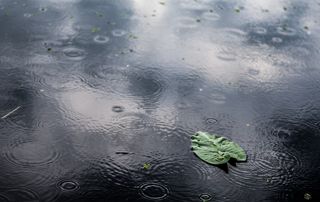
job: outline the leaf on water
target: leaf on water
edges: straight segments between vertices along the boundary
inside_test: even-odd
[[[95,33],[100,31],[100,28],[96,27],[93,27],[91,30],[91,32]]]
[[[149,170],[151,166],[151,164],[149,163],[144,163],[143,166],[144,171],[145,170]]]
[[[191,138],[191,146],[194,153],[202,160],[210,164],[217,165],[224,164],[228,162],[231,158],[235,159],[239,161],[246,161],[246,154],[244,150],[237,144],[223,137],[217,135],[199,131],[199,132],[195,133]]]

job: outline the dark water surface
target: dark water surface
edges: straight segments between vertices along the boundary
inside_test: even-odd
[[[320,201],[320,62],[320,0],[280,0],[122,0],[0,0],[0,118],[0,202],[72,202],[90,201],[99,202],[167,201],[197,202],[210,201],[253,202]],[[206,164],[193,155],[190,149],[190,136],[199,130],[217,133],[238,142],[248,153],[248,162],[229,165],[227,170]]]

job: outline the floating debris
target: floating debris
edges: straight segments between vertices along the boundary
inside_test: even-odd
[[[304,194],[304,199],[307,200],[311,200],[312,198],[311,194],[307,193]]]
[[[235,159],[239,161],[246,161],[247,157],[245,151],[238,144],[231,141],[223,137],[217,135],[199,131],[199,132],[195,133],[191,138],[191,147],[193,151],[196,155],[198,157],[202,160],[210,164],[214,165],[218,165],[227,163],[231,158]]]
[[[101,13],[96,11],[95,13],[98,17],[102,17],[105,16]]]
[[[6,118],[21,108],[21,106],[18,106],[18,107],[11,111],[5,115],[1,117],[1,119],[5,119]]]
[[[151,166],[151,164],[149,163],[144,163],[143,166],[144,171],[145,170],[149,170]]]
[[[130,39],[137,39],[139,38],[135,35],[131,33],[130,33],[128,37]]]
[[[98,27],[93,27],[91,30],[91,32],[95,33],[100,31],[100,28]]]

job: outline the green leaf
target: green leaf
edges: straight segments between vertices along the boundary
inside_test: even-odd
[[[93,27],[91,30],[92,33],[95,33],[100,31],[100,28],[98,27]]]
[[[201,159],[209,164],[218,165],[227,163],[231,158],[235,159],[239,161],[246,161],[246,154],[244,150],[237,144],[223,137],[217,135],[199,131],[191,137],[192,147],[193,152]]]
[[[151,164],[149,163],[144,163],[143,166],[144,171],[145,170],[149,170],[151,166]]]

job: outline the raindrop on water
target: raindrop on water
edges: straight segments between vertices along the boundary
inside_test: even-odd
[[[273,37],[272,40],[272,42],[277,43],[282,43],[283,40],[279,37]]]
[[[220,19],[220,15],[216,14],[218,13],[209,12],[205,12],[204,14],[203,12],[202,18],[203,18],[210,21],[216,21]]]
[[[112,35],[116,37],[120,37],[126,35],[127,32],[123,30],[119,29],[116,29],[112,31]]]
[[[278,27],[277,30],[278,33],[285,36],[294,36],[296,34],[296,30],[292,28],[284,26],[280,27]]]
[[[124,107],[120,106],[113,106],[112,109],[113,112],[119,113],[124,111]]]
[[[216,124],[218,122],[217,119],[213,118],[207,118],[206,121],[207,124]]]
[[[199,197],[201,200],[202,201],[204,202],[209,201],[213,198],[212,197],[211,195],[206,193],[202,193]]]
[[[80,188],[79,187],[79,186],[77,182],[71,181],[62,181],[58,183],[58,187],[63,191],[74,191]]]
[[[255,76],[259,74],[261,72],[259,70],[255,69],[249,69],[248,72],[249,74]]]
[[[169,192],[169,190],[163,185],[155,183],[149,183],[141,185],[139,189],[142,196],[148,199],[154,200],[158,200],[163,199],[168,196]]]
[[[267,33],[267,30],[265,28],[261,27],[254,27],[253,29],[254,33],[262,35]]]
[[[72,47],[70,47],[63,50],[63,51],[66,57],[67,56],[69,59],[74,60],[81,60],[85,58],[86,54],[85,50],[83,50],[78,48]]]
[[[106,36],[98,35],[94,37],[94,42],[104,44],[102,43],[106,43],[110,41],[110,38]]]
[[[197,27],[199,23],[197,23],[196,19],[189,17],[182,17],[177,19],[177,24],[178,28],[195,28]]]
[[[47,10],[47,8],[43,7],[42,7],[38,9],[42,12],[46,12]]]

